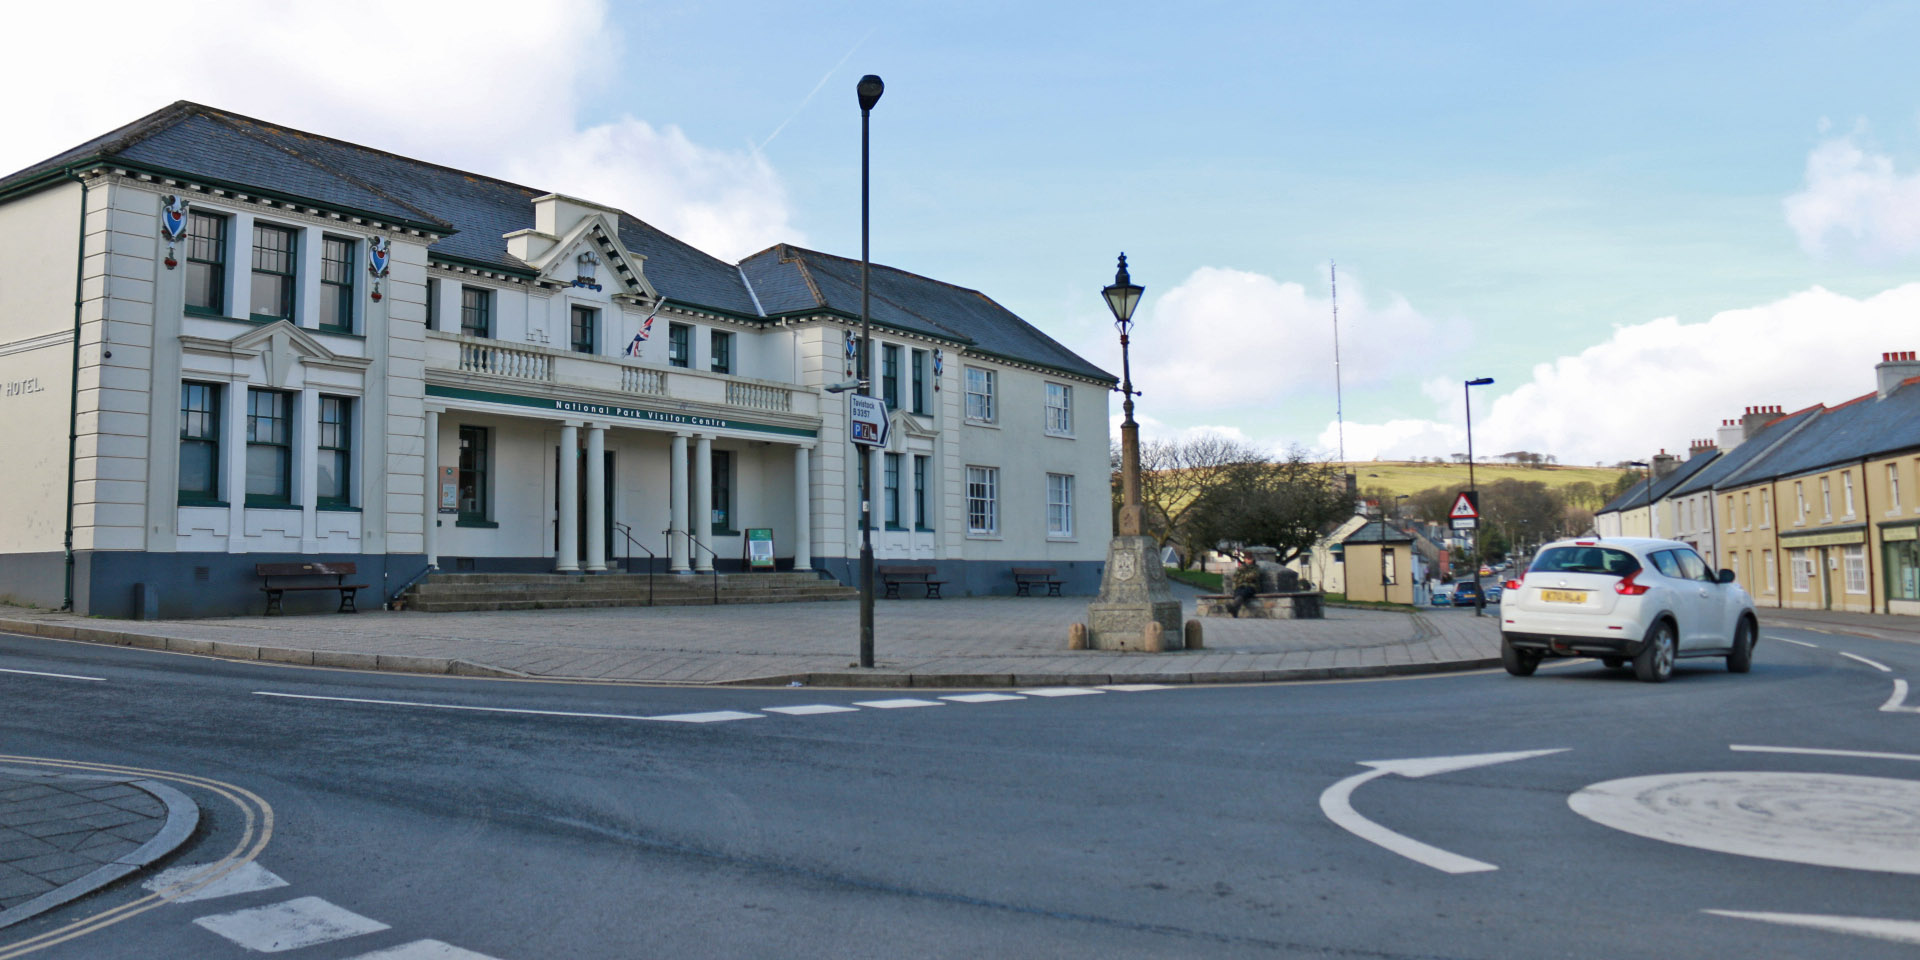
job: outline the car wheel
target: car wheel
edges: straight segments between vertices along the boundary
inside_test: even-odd
[[[1652,683],[1664,682],[1671,676],[1676,652],[1676,636],[1672,623],[1661,619],[1650,628],[1640,653],[1633,658],[1634,671],[1639,680]]]
[[[1626,662],[1624,658],[1616,657],[1602,657],[1601,661],[1605,667],[1613,669],[1621,668]]]
[[[1522,650],[1515,647],[1503,637],[1501,648],[1503,666],[1511,675],[1519,677],[1531,676],[1537,668],[1542,656],[1539,652]]]
[[[1732,673],[1743,674],[1751,671],[1753,650],[1755,641],[1753,622],[1743,616],[1736,628],[1731,652],[1726,657],[1727,669]]]

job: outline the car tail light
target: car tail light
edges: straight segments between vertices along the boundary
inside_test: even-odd
[[[1649,586],[1637,584],[1636,579],[1640,571],[1636,570],[1621,579],[1614,588],[1617,593],[1624,596],[1637,596],[1647,594]]]
[[[1520,590],[1522,585],[1522,579],[1510,579],[1505,582],[1504,587],[1505,590],[1514,591]]]

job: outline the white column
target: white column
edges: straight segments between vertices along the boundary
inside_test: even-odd
[[[578,465],[578,422],[565,422],[561,429],[558,451],[559,475],[556,548],[555,553],[556,570],[560,572],[578,572],[578,510],[579,488]]]
[[[439,411],[431,408],[426,411],[426,428],[424,464],[425,481],[423,488],[425,492],[424,519],[424,551],[429,568],[437,568],[437,533],[440,516],[438,512],[441,496],[440,468],[438,463],[440,436],[439,431]]]
[[[223,428],[225,475],[220,491],[229,504],[228,553],[248,553],[245,531],[244,508],[246,497],[247,424],[249,383],[245,380],[235,380],[222,401],[226,404]]]
[[[687,540],[685,534],[688,529],[688,480],[687,467],[688,453],[687,434],[675,434],[671,442],[670,463],[671,491],[671,510],[669,544],[670,572],[684,573],[689,571]]]
[[[811,518],[810,447],[796,445],[794,453],[795,529],[794,538],[794,571],[811,571]]]
[[[607,426],[602,423],[589,423],[588,428],[586,456],[586,507],[587,521],[585,563],[587,572],[604,572],[607,568],[605,500],[606,488],[605,461],[605,441]]]
[[[702,434],[697,436],[694,458],[694,468],[692,529],[695,541],[701,549],[696,550],[693,559],[695,572],[710,572],[713,568],[713,554],[709,552],[711,547],[712,507],[712,436]]]
[[[301,552],[307,554],[318,553],[317,522],[319,395],[317,390],[308,388],[298,394],[299,407],[295,440],[296,460],[293,480],[297,485],[293,498],[302,511],[302,529]]]

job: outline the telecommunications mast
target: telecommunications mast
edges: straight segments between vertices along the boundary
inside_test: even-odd
[[[1339,459],[1343,466],[1346,462],[1344,450],[1344,427],[1339,346],[1337,292],[1337,265],[1330,260],[1330,296],[1332,308],[1334,360],[1336,383],[1336,414],[1338,435]]]

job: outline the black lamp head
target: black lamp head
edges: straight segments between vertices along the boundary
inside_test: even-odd
[[[881,97],[884,91],[884,84],[881,78],[876,75],[869,74],[862,77],[857,85],[857,93],[860,107],[863,112],[868,111],[874,106]]]

